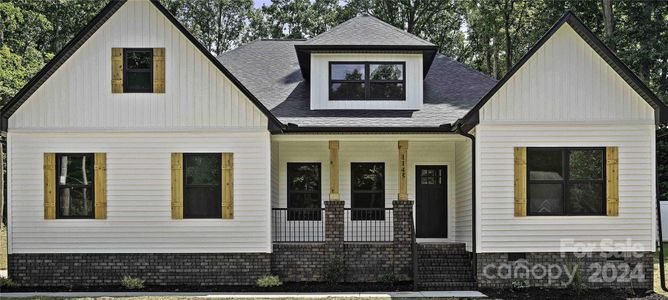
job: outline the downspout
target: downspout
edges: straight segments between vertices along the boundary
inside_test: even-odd
[[[655,175],[656,197],[656,207],[659,244],[659,269],[660,273],[661,289],[666,292],[668,292],[668,287],[666,286],[665,273],[665,266],[664,247],[663,242],[662,221],[661,217],[660,184],[660,177],[658,171],[658,160],[656,160],[657,168],[656,166],[657,171]],[[657,134],[657,140],[662,137],[668,135],[668,132],[663,134]]]
[[[468,138],[471,140],[471,174],[472,178],[471,182],[472,211],[472,233],[471,242],[472,256],[471,258],[472,270],[474,273],[473,280],[477,283],[477,262],[476,239],[476,140],[475,136],[468,133],[462,130],[462,126],[460,122],[456,128],[456,133]]]

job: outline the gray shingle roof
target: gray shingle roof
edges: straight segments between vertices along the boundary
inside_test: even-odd
[[[435,45],[418,37],[386,23],[368,14],[363,14],[346,21],[326,32],[314,37],[303,43],[305,45],[391,45],[414,46],[433,46]]]
[[[309,83],[302,78],[294,46],[306,42],[302,40],[256,40],[217,57],[240,82],[245,86],[284,124],[293,123],[302,126],[335,127],[431,127],[452,123],[467,113],[496,82],[493,78],[471,69],[460,63],[441,55],[436,57],[427,76],[424,80],[424,105],[420,111],[398,110],[310,110]]]

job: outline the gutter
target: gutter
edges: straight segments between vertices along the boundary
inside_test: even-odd
[[[661,288],[664,292],[668,292],[668,288],[666,285],[664,248],[662,226],[661,212],[660,187],[660,177],[658,171],[658,160],[656,161],[657,167],[657,171],[655,175],[656,204],[657,222],[658,230],[659,256],[659,260],[660,282]],[[657,134],[657,140],[663,137],[668,135],[668,132],[664,132],[663,134]],[[667,128],[664,126],[660,126],[659,129]]]
[[[453,133],[452,126],[449,124],[444,124],[437,127],[348,127],[326,126],[306,126],[302,127],[292,123],[288,123],[280,132],[280,134],[293,133],[368,133],[366,132],[373,133]]]
[[[471,182],[472,214],[471,218],[472,226],[471,249],[472,249],[471,253],[472,257],[471,258],[472,270],[477,274],[477,252],[476,248],[477,244],[476,237],[476,173],[476,140],[475,136],[470,134],[462,129],[462,124],[460,123],[456,128],[456,133],[461,135],[470,139],[472,144],[471,145],[471,174],[472,178]],[[475,274],[473,279],[477,284],[477,277]]]

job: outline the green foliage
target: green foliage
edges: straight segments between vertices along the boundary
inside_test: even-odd
[[[274,287],[282,285],[282,283],[279,277],[280,276],[269,275],[267,275],[257,279],[256,284],[259,287],[263,288],[270,287]]]
[[[13,280],[9,278],[1,277],[0,280],[0,287],[14,287],[18,285],[13,281]]]
[[[40,1],[22,0],[0,0],[0,104],[4,104],[16,94],[35,73],[80,30],[105,3],[105,1],[71,0]]]
[[[325,280],[331,284],[335,284],[343,280],[344,270],[344,260],[340,257],[334,257],[329,260],[326,266],[325,271]]]
[[[124,276],[121,280],[121,284],[124,288],[133,290],[136,289],[143,289],[144,287],[144,283],[145,281],[139,278],[137,278],[129,276]]]
[[[524,279],[522,280],[514,280],[511,282],[511,286],[513,290],[521,290],[529,288],[530,286],[529,280]]]
[[[393,285],[396,280],[396,277],[394,273],[392,272],[387,272],[383,274],[382,273],[381,279],[380,277],[381,282],[388,284]]]
[[[573,265],[572,264],[573,271],[574,269],[573,275],[573,277],[568,287],[575,291],[576,295],[581,295],[587,289],[586,278],[584,272],[584,268],[581,263],[577,263]]]
[[[656,148],[657,162],[657,172],[659,176],[658,188],[660,192],[659,198],[663,201],[668,201],[668,129],[665,129],[659,133],[660,136],[657,140]]]

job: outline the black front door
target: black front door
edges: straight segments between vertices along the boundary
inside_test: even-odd
[[[447,238],[447,166],[416,166],[416,238]]]

